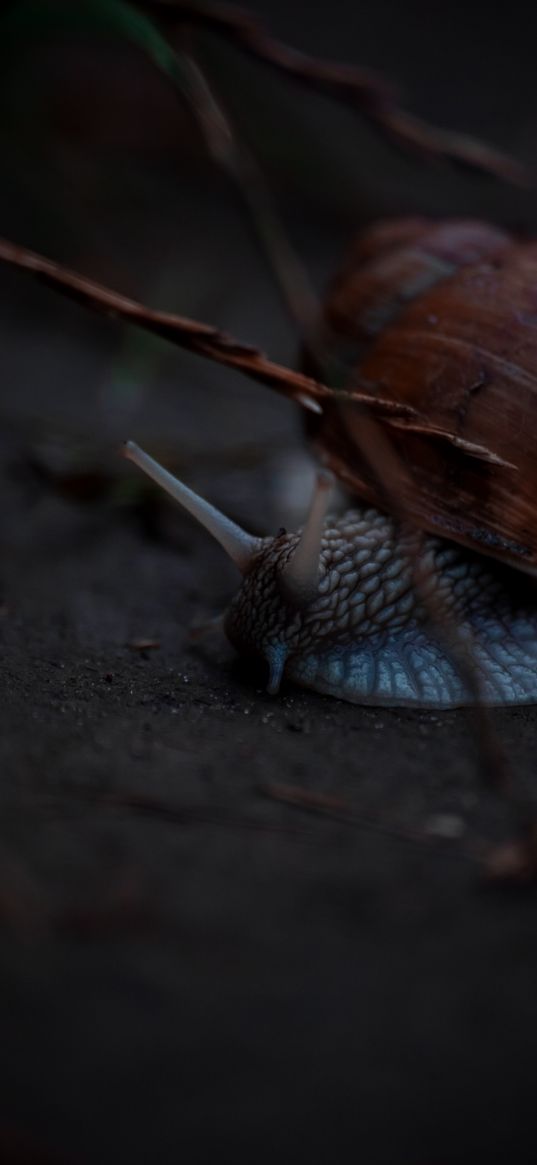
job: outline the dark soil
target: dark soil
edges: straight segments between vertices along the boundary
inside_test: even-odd
[[[82,506],[37,481],[19,431],[8,432],[2,489],[5,506],[2,627],[2,749],[0,875],[2,1095],[7,1161],[39,1158],[14,1155],[14,1133],[80,1162],[212,1161],[220,1152],[252,1161],[346,1159],[346,1145],[368,1162],[448,1162],[521,1160],[521,1144],[533,1123],[537,950],[534,892],[485,887],[481,860],[485,844],[512,836],[513,812],[480,782],[471,727],[466,716],[361,709],[288,688],[272,700],[216,636],[191,642],[189,626],[221,609],[236,583],[220,552],[187,518],[163,513],[164,536],[149,538],[137,511],[103,501]],[[494,715],[518,787],[534,787],[535,709]],[[236,508],[255,525],[268,474],[260,468],[248,470],[249,490]],[[158,641],[159,649],[126,646],[141,640]]]

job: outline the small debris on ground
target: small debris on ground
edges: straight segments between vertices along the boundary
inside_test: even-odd
[[[446,839],[447,840],[457,840],[462,837],[467,828],[463,818],[455,814],[445,813],[441,813],[431,816],[428,820],[425,827],[427,834]]]
[[[128,641],[126,645],[130,650],[142,653],[148,651],[160,649],[161,644],[159,640],[147,638],[137,638]]]
[[[309,791],[297,786],[272,783],[261,785],[260,790],[263,794],[271,799],[301,808],[321,812],[329,812],[346,813],[350,812],[349,804],[337,796]]]
[[[537,883],[537,821],[533,821],[528,829],[519,836],[492,848],[485,858],[485,881],[490,884],[505,885],[528,885]]]

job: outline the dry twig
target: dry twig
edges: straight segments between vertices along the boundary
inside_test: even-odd
[[[395,451],[383,426],[372,417],[369,408],[358,405],[361,419],[359,429],[355,425],[352,436],[359,458],[373,476],[380,494],[386,501],[386,507],[398,521],[402,544],[412,571],[414,588],[428,617],[432,629],[442,648],[470,693],[473,702],[469,710],[476,732],[480,760],[484,778],[498,792],[504,795],[509,792],[509,773],[505,757],[492,723],[490,713],[483,703],[471,645],[461,634],[456,621],[449,611],[437,587],[435,571],[425,563],[425,534],[408,515],[415,507],[416,485],[406,465]]]
[[[264,177],[255,159],[233,131],[229,118],[225,115],[221,102],[217,100],[201,67],[191,54],[183,48],[181,54],[181,75],[186,81],[183,91],[188,98],[189,105],[200,128],[209,151],[215,162],[224,169],[233,182],[251,220],[256,238],[263,248],[271,271],[281,292],[286,306],[300,333],[303,343],[307,348],[312,342],[313,325],[318,315],[318,306],[305,269],[287,236],[269,193]]]
[[[200,2],[196,0],[145,0],[145,7],[158,10],[161,18],[171,21],[206,26],[264,64],[315,90],[351,107],[374,124],[383,136],[401,149],[416,153],[429,160],[441,159],[519,185],[529,185],[529,174],[522,164],[500,151],[467,135],[452,132],[435,127],[401,109],[393,88],[381,76],[367,69],[335,63],[311,56],[292,48],[272,36],[258,17],[235,6]]]
[[[381,419],[385,424],[423,433],[424,420],[411,406],[377,395],[374,386],[354,386],[350,389],[336,389],[306,374],[273,362],[256,348],[208,324],[167,312],[157,311],[87,278],[26,248],[0,238],[0,261],[27,271],[40,281],[87,307],[95,309],[109,318],[135,325],[179,347],[236,370],[256,381],[266,385],[304,408],[319,413],[325,400],[351,403],[368,409],[370,416]],[[484,446],[468,442],[447,430],[436,428],[430,432],[434,438],[453,444],[468,456],[487,463],[497,462],[498,458]]]

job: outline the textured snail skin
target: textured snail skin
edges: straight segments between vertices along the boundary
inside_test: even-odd
[[[318,596],[300,610],[285,601],[277,581],[292,555],[301,533],[265,540],[226,616],[225,629],[231,641],[241,653],[260,656],[267,662],[270,674],[269,691],[277,691],[282,674],[301,685],[355,703],[451,708],[469,703],[473,699],[427,619],[413,587],[408,555],[392,520],[374,509],[354,510],[326,524],[322,543]],[[537,593],[532,582],[516,572],[445,541],[431,537],[425,540],[425,574],[459,629],[458,634],[469,643],[483,702],[493,705],[510,705],[537,701]]]

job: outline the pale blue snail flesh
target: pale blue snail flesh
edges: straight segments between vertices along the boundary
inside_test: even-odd
[[[452,659],[439,642],[438,629],[431,627],[412,583],[411,561],[391,519],[373,509],[353,510],[324,527],[318,596],[299,611],[282,602],[276,577],[297,543],[298,535],[265,542],[229,609],[225,623],[227,634],[238,650],[263,655],[275,676],[279,672],[301,685],[351,702],[447,708],[471,702],[472,696]],[[424,539],[425,568],[441,599],[440,607],[457,626],[459,637],[468,644],[482,700],[493,706],[537,701],[537,597],[532,580],[443,540],[428,537]]]

